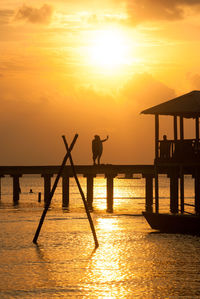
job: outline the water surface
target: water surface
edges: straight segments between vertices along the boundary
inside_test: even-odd
[[[38,192],[43,192],[41,179],[28,177],[20,182],[22,191],[19,207],[13,207],[9,178],[2,182],[2,197],[0,209],[0,221],[1,225],[0,238],[0,284],[1,298],[200,298],[200,237],[175,234],[163,234],[152,231],[140,213],[144,208],[144,180],[116,180],[114,214],[109,214],[105,212],[106,203],[105,198],[105,180],[97,179],[97,187],[95,191],[94,210],[92,214],[100,246],[94,251],[94,243],[86,215],[75,185],[71,182],[71,199],[69,212],[61,209],[61,185],[58,189],[46,218],[39,237],[37,246],[31,243],[43,209],[43,202],[37,203]],[[168,206],[168,180],[163,180],[162,184],[163,210]],[[192,201],[192,190],[193,182],[189,178],[188,187],[188,201]],[[80,179],[84,190],[85,190],[85,179]],[[34,194],[29,194],[29,188],[33,188]]]

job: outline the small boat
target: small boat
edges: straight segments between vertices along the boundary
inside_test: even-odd
[[[143,215],[151,227],[153,229],[157,230],[161,232],[170,233],[175,233],[192,234],[196,235],[200,234],[200,216],[196,215],[178,214],[167,214],[161,213],[143,212]]]

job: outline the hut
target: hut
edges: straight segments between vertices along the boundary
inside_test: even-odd
[[[155,157],[154,161],[155,173],[155,206],[143,213],[152,228],[158,229],[163,231],[186,232],[200,232],[200,149],[199,128],[200,106],[200,91],[196,90],[147,109],[141,112],[143,114],[151,114],[155,116]],[[161,172],[167,174],[170,179],[170,212],[168,215],[159,213],[159,181],[158,176]],[[189,174],[193,176],[194,180],[194,195],[195,193],[194,208],[195,212],[191,215],[186,214],[185,210],[184,193],[184,174]],[[159,116],[163,115],[170,116],[173,118],[173,139],[170,140],[164,135],[162,140],[159,139]],[[191,139],[184,138],[184,119],[188,118],[194,119],[195,125],[195,138]]]

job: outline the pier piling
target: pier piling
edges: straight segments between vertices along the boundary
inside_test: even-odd
[[[85,174],[87,175],[83,175],[86,177],[87,181],[87,201],[89,209],[91,209],[92,211],[93,207],[93,195],[94,183],[94,179],[95,175],[91,175]]]
[[[44,203],[46,203],[50,200],[49,199],[51,188],[51,177],[54,175],[50,174],[42,174],[42,176],[44,179]]]
[[[143,176],[145,179],[145,195],[146,201],[145,205],[147,213],[148,212],[153,212],[153,175],[149,174],[147,175],[143,175]]]
[[[198,214],[199,216],[200,212],[200,174],[197,168],[195,172],[195,178],[194,176],[195,183],[194,181],[195,185],[195,210],[196,214]]]
[[[39,192],[38,195],[38,202],[41,202],[41,192]]]
[[[178,172],[174,171],[175,172],[170,173],[169,178],[170,176],[170,212],[174,214],[178,213]]]
[[[114,181],[113,181],[115,176],[117,175],[115,174],[110,174],[110,173],[105,175],[107,183],[107,212],[112,213],[113,213],[113,193]]]
[[[13,181],[13,203],[14,205],[18,204],[20,191],[19,177],[21,177],[21,175],[19,174],[14,174],[16,175],[12,175]]]
[[[65,173],[62,177],[62,207],[64,207],[68,208],[69,206],[69,191],[70,181],[70,177],[66,174]]]

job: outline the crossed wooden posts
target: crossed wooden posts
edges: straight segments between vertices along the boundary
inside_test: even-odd
[[[87,216],[89,221],[93,236],[96,249],[99,245],[94,226],[86,200],[80,184],[77,176],[76,173],[71,153],[72,150],[78,137],[78,134],[76,134],[69,148],[65,137],[66,136],[62,136],[67,152],[60,167],[60,168],[51,191],[46,201],[45,200],[45,205],[39,224],[34,237],[33,239],[33,243],[37,244],[37,240],[39,236],[40,231],[50,204],[55,191],[60,178],[63,172],[67,159],[69,158],[73,173],[76,182],[83,201]]]

